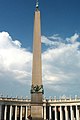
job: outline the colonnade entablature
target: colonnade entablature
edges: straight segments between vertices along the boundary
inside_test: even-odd
[[[64,104],[69,103],[80,103],[80,98],[79,97],[71,98],[72,97],[68,98],[62,98],[58,99],[54,97],[55,98],[50,97],[48,100],[48,98],[44,98],[43,96],[43,105],[44,103],[48,104],[46,103],[51,104],[55,104],[59,103],[57,104],[66,103]],[[0,102],[10,102],[8,103],[13,102],[18,103],[16,102],[21,103],[31,103],[31,99],[28,99],[28,97],[24,98],[22,97],[18,97],[18,96],[14,98],[12,97],[6,97],[2,96],[1,98],[0,96]]]

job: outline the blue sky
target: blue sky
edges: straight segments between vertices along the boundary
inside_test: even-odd
[[[50,96],[61,96],[65,95],[68,96],[78,94],[80,97],[79,86],[80,82],[79,78],[80,78],[79,72],[80,68],[80,50],[79,52],[80,44],[80,40],[79,36],[80,32],[80,17],[79,13],[80,9],[80,1],[78,0],[46,0],[39,0],[39,9],[41,12],[41,20],[42,42],[42,47],[43,55],[42,53],[43,67],[43,82],[45,90],[45,96],[49,97]],[[31,74],[32,54],[33,30],[34,17],[35,5],[36,0],[0,0],[0,54],[0,64],[1,68],[0,71],[0,93],[3,93],[4,95],[15,96],[17,95],[22,96],[30,96]]]
[[[62,1],[56,0],[50,0],[52,1],[46,0],[40,0],[39,3],[41,12],[42,34],[45,35],[50,36],[57,33],[58,34],[62,35],[64,37],[69,36],[76,32],[78,32],[80,31],[80,27],[79,26],[80,22],[79,18],[80,18],[79,14],[80,8],[79,4],[80,2],[79,0],[60,0]],[[27,46],[31,46],[33,31],[33,22],[35,6],[35,1],[37,0],[6,0],[0,0],[0,17],[1,15],[0,24],[0,31],[8,31],[13,38],[14,39],[20,39],[23,44],[23,46],[27,47]],[[26,44],[26,46],[24,45]],[[27,45],[26,43],[27,42]]]

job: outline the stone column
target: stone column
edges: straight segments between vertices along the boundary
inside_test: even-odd
[[[7,110],[7,105],[5,105],[4,116],[4,120],[6,120]]]
[[[66,105],[65,108],[65,120],[68,120],[68,110]]]
[[[9,120],[12,120],[12,104],[10,107],[10,116]]]
[[[42,105],[42,119],[44,116],[43,117],[43,112],[44,110]]]
[[[72,120],[74,119],[73,114],[73,110],[71,105],[70,107],[71,119]]]
[[[27,114],[27,105],[26,107],[26,111],[25,120],[29,119],[26,117],[28,117]]]
[[[15,120],[17,120],[17,106],[15,106]]]
[[[49,106],[49,120],[53,119],[52,118],[51,111],[51,106]]]
[[[79,110],[77,104],[76,107],[76,120],[79,120]]]
[[[63,120],[62,110],[62,106],[60,106],[60,120]]]
[[[20,108],[20,120],[22,120],[22,105]]]
[[[0,120],[1,120],[2,109],[2,105],[0,105]]]
[[[46,120],[46,106],[44,106],[44,120]]]
[[[57,120],[57,109],[55,105],[55,120]]]

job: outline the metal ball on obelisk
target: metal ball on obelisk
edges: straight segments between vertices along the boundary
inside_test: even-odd
[[[37,0],[36,0],[36,7],[37,9],[39,5],[39,1]]]

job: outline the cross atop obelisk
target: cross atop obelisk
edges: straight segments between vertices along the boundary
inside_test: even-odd
[[[39,5],[39,1],[37,0],[36,1],[36,9],[38,9]]]
[[[34,18],[34,28],[33,43],[33,58],[32,73],[32,79],[31,94],[31,104],[32,104],[31,108],[31,112],[32,120],[42,120],[42,107],[43,109],[42,104],[43,94],[44,90],[43,92],[42,77],[42,67],[41,52],[41,32],[40,17],[40,12],[38,8],[39,7],[38,0],[36,2],[36,8]]]

